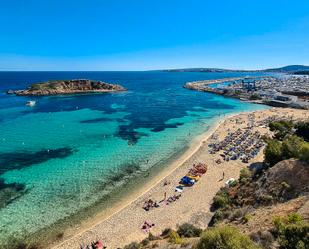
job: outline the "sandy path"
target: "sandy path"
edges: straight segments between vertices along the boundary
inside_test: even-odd
[[[208,152],[208,144],[213,141],[210,136],[212,134],[217,134],[220,140],[230,131],[234,131],[239,128],[247,127],[248,113],[243,113],[225,119],[212,128],[203,138],[199,138],[199,142],[185,153],[181,158],[177,160],[161,174],[152,180],[150,184],[138,192],[135,196],[131,196],[131,200],[111,210],[112,216],[101,218],[93,221],[92,226],[84,227],[78,230],[73,237],[67,239],[53,248],[79,248],[79,244],[88,244],[94,240],[101,239],[108,248],[118,248],[133,241],[140,241],[148,235],[140,229],[145,220],[155,224],[151,231],[154,234],[160,234],[163,229],[169,227],[173,228],[185,222],[193,223],[198,226],[202,227],[206,227],[212,215],[209,210],[212,199],[216,192],[224,185],[224,181],[220,181],[224,171],[226,180],[231,177],[238,178],[240,169],[248,165],[240,162],[239,160],[235,161],[224,162],[218,165],[214,161],[219,158],[219,154],[211,155]],[[205,162],[208,166],[208,171],[194,187],[184,189],[181,199],[169,205],[162,205],[147,212],[142,209],[143,203],[148,199],[159,201],[163,199],[165,191],[169,197],[174,194],[174,190],[182,176],[184,176],[193,164],[199,162]],[[287,117],[292,116],[299,119],[309,118],[309,111],[303,110],[274,108],[268,110],[251,112],[255,115],[256,120],[262,120],[270,116]],[[269,132],[267,128],[263,127],[254,127],[253,130],[258,130],[264,134]],[[263,160],[262,150],[257,157],[249,163]],[[170,185],[164,186],[164,181],[169,181]]]

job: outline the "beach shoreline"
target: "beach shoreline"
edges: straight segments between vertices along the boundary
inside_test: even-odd
[[[182,154],[178,156],[169,163],[167,163],[165,167],[161,167],[160,172],[156,173],[154,177],[150,178],[148,182],[143,184],[138,188],[131,191],[128,196],[123,198],[111,206],[105,209],[96,215],[85,223],[82,227],[78,227],[76,233],[72,236],[70,236],[62,242],[53,244],[48,247],[51,248],[56,248],[61,245],[67,241],[67,239],[71,239],[81,234],[95,226],[105,221],[111,217],[115,215],[149,192],[153,188],[161,182],[168,176],[170,175],[179,167],[186,161],[192,157],[199,149],[203,144],[217,129],[226,119],[235,116],[239,115],[241,113],[248,113],[246,112],[238,112],[231,114],[222,114],[222,116],[216,118],[206,131],[201,134],[197,136],[191,141],[186,150]],[[72,233],[72,228],[65,232]]]
[[[209,155],[203,155],[205,159],[202,158],[200,154],[207,154],[207,143],[213,134],[226,132],[230,129],[227,123],[231,120],[240,118],[247,119],[249,114],[253,114],[260,113],[261,115],[268,112],[268,116],[275,115],[277,109],[283,110],[280,108],[272,108],[258,111],[239,112],[217,118],[212,124],[207,131],[194,139],[190,144],[189,148],[181,155],[164,168],[145,184],[139,188],[134,190],[130,195],[123,199],[110,208],[97,215],[92,219],[81,226],[72,230],[68,230],[63,239],[60,243],[51,244],[49,248],[73,248],[96,239],[101,239],[109,245],[109,248],[119,247],[129,242],[142,239],[142,233],[140,233],[138,226],[134,228],[134,232],[127,234],[121,234],[116,227],[119,221],[123,220],[124,223],[131,222],[138,223],[145,219],[135,212],[140,212],[142,216],[148,216],[152,219],[158,218],[157,214],[151,214],[156,212],[156,210],[147,213],[139,206],[145,200],[156,195],[165,188],[161,186],[163,181],[174,180],[173,174],[177,175],[176,182],[180,174],[181,175],[187,170],[188,166],[192,165],[192,161],[206,160],[209,165],[214,163],[214,159],[207,157],[214,157]],[[212,198],[222,184],[216,183],[216,187],[207,193],[207,197],[202,209],[208,216],[205,220],[209,221],[211,217],[208,213]],[[227,177],[238,177],[239,171],[245,164],[237,162],[231,162],[231,165],[236,167],[230,167],[226,173]],[[217,178],[221,176],[223,170],[215,168],[212,164],[210,169]],[[175,227],[181,219],[171,221],[162,223],[171,224],[172,227]],[[154,229],[155,233],[166,227],[162,225]],[[301,111],[299,110],[285,109],[292,113]],[[255,159],[260,162],[261,154]],[[129,222],[123,219],[127,215]],[[209,223],[204,222],[204,227]],[[223,164],[223,169],[227,166]],[[103,231],[106,227],[107,232]],[[166,219],[170,219],[167,215]]]

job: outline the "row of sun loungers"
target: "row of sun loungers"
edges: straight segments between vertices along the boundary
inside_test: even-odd
[[[264,145],[264,143],[261,137],[261,134],[257,131],[253,133],[251,128],[256,124],[255,122],[254,115],[249,115],[248,121],[248,125],[245,130],[239,129],[234,132],[229,132],[227,136],[225,137],[223,141],[213,143],[209,144],[209,154],[215,154],[221,151],[220,155],[224,161],[234,160],[240,160],[245,163],[248,163],[248,161],[256,156],[260,151]],[[216,162],[217,164],[221,163],[221,160],[217,159]]]

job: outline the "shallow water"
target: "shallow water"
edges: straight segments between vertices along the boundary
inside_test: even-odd
[[[60,220],[71,216],[101,200],[108,203],[107,194],[128,182],[133,183],[141,173],[146,172],[155,165],[159,165],[174,157],[187,146],[194,138],[207,130],[219,116],[245,111],[262,109],[266,106],[249,104],[230,98],[185,89],[181,86],[188,81],[243,76],[243,73],[178,73],[156,72],[0,72],[0,177],[7,183],[23,183],[26,189],[21,196],[0,210],[0,241],[6,239],[12,234],[30,234],[47,227]],[[7,89],[23,89],[32,83],[55,79],[71,79],[74,78],[86,78],[121,84],[129,90],[128,92],[108,94],[88,94],[75,96],[21,97],[4,94]],[[31,108],[24,105],[29,99],[37,101],[37,105]]]

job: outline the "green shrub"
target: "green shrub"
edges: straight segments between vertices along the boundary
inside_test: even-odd
[[[255,249],[259,248],[248,236],[243,234],[233,227],[229,226],[221,226],[223,227],[218,227],[206,229],[202,234],[199,242],[197,245],[197,249]]]
[[[273,201],[273,197],[270,195],[268,195],[264,194],[266,195],[262,195],[259,197],[261,202],[264,204],[271,204]]]
[[[39,84],[32,84],[31,87],[32,90],[40,90],[42,88],[42,84],[38,83]]]
[[[220,221],[224,219],[224,215],[222,211],[221,210],[217,210],[217,212],[216,210],[211,220],[211,224],[213,225]]]
[[[177,232],[172,230],[169,235],[169,242],[175,244],[182,244],[183,242],[182,238],[181,238]]]
[[[283,231],[282,232],[279,236],[279,244],[280,244],[282,248],[291,249],[295,249],[293,248],[300,249],[305,248],[304,245],[309,245],[309,224],[307,223],[305,224],[297,224],[287,225],[285,226]]]
[[[270,140],[267,145],[264,151],[265,157],[265,162],[271,166],[275,165],[277,163],[282,160],[282,144],[277,140]]]
[[[234,210],[231,215],[230,220],[234,221],[244,216],[242,215],[244,214],[242,209],[238,208]]]
[[[198,228],[193,225],[188,223],[185,223],[178,227],[177,233],[182,237],[188,237],[186,238],[195,237],[199,237],[202,231],[202,229]]]
[[[285,223],[284,219],[281,217],[274,217],[273,219],[273,223],[275,227],[276,231],[275,229],[275,232],[277,235],[281,233],[284,229]]]
[[[230,218],[233,214],[233,213],[230,209],[224,210],[220,210],[220,209],[216,211],[215,212],[210,222],[209,221],[209,226],[213,226],[214,225],[220,221],[224,219],[232,219]]]
[[[294,126],[293,122],[291,121],[279,120],[281,121],[276,121],[269,123],[269,127],[271,131],[283,131],[287,130],[290,131]]]
[[[279,141],[275,139],[267,141],[267,145],[264,151],[265,157],[265,162],[270,166],[272,166],[281,161],[286,159],[293,158],[298,158],[302,160],[302,161],[309,162],[309,143],[304,141],[304,139],[295,135],[289,135],[284,138],[282,142]]]
[[[293,224],[297,224],[303,221],[303,218],[300,214],[296,213],[292,212],[294,213],[290,213],[288,216],[288,220],[287,218],[288,223]]]
[[[248,223],[250,219],[251,220],[252,219],[252,215],[248,214],[245,215],[245,217],[244,215],[242,219],[244,223]]]
[[[263,247],[263,248],[268,249],[274,248],[273,245],[274,239],[275,241],[274,237],[271,232],[267,231],[260,231],[250,234],[250,238],[255,242]]]
[[[300,215],[296,213],[292,213],[286,217],[275,217],[273,222],[275,226],[275,234],[277,235],[279,244],[280,244],[281,248],[288,249],[300,249],[307,248],[304,246],[309,245],[309,223],[304,221]]]
[[[299,152],[299,156],[300,160],[304,161],[309,163],[309,144],[308,142],[304,142],[306,143],[303,143],[301,147]]]
[[[252,176],[252,172],[247,168],[243,168],[242,170],[241,168],[239,180],[241,183],[244,183],[248,181]]]
[[[227,191],[222,189],[222,190],[219,191],[213,199],[213,204],[212,204],[214,209],[221,209],[226,207],[229,206],[230,202],[229,196],[227,192]]]
[[[309,122],[301,122],[296,125],[296,129],[295,134],[300,137],[302,137],[305,141],[309,142]]]
[[[279,121],[271,122],[269,125],[270,130],[275,132],[275,138],[281,140],[288,134],[292,132],[292,127],[293,129],[294,125],[292,121],[286,121],[283,120]]]
[[[293,136],[288,136],[287,138],[283,140],[282,145],[282,155],[283,159],[295,158],[299,158],[300,154],[300,150],[304,143],[304,140],[298,136],[292,135]]]
[[[150,242],[149,238],[145,238],[145,239],[141,241],[141,245],[144,246],[148,245]]]
[[[141,244],[140,244],[137,242],[133,242],[129,244],[124,247],[124,249],[140,249],[141,248]]]
[[[161,236],[162,238],[166,238],[169,237],[170,234],[173,230],[170,228],[166,228],[162,231]]]
[[[150,232],[148,236],[149,241],[159,240],[161,238],[159,237],[154,235]]]

